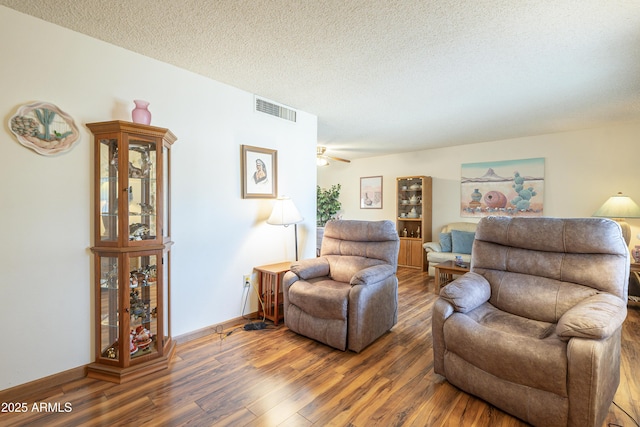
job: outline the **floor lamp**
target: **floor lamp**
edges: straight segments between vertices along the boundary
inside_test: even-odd
[[[297,223],[303,222],[303,218],[293,202],[289,197],[283,196],[277,198],[270,216],[267,221],[268,224],[275,225],[282,225],[286,227],[294,223],[295,237],[295,258],[298,262],[298,250],[297,227]]]

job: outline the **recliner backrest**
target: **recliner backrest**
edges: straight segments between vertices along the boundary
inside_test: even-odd
[[[341,282],[350,282],[353,276],[360,271],[371,266],[387,263],[379,259],[347,255],[326,255],[325,257],[329,263],[329,274],[332,279]]]
[[[628,250],[619,225],[612,220],[601,218],[530,218],[486,217],[479,222],[476,232],[472,254],[471,269],[487,278],[491,286],[491,303],[499,309],[525,317],[548,322],[555,322],[570,308],[583,299],[600,292],[608,292],[626,300],[629,269]]]
[[[397,268],[397,257],[399,245],[399,239],[394,222],[388,220],[378,221],[341,220],[337,221],[329,221],[325,227],[320,256],[328,257],[332,255],[354,257],[352,261],[367,266],[382,263],[390,264]],[[358,256],[370,260],[357,260]]]

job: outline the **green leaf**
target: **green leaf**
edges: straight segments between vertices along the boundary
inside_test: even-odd
[[[341,188],[341,184],[336,184],[327,189],[323,189],[319,186],[317,186],[317,225],[322,227],[330,220],[335,218],[335,216],[341,207],[341,203],[339,200],[339,196]]]

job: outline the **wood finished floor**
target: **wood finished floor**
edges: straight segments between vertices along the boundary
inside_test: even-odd
[[[258,331],[245,331],[240,327],[227,337],[209,336],[179,345],[170,369],[121,385],[85,378],[20,399],[31,408],[34,402],[71,404],[71,411],[66,413],[40,413],[31,411],[21,414],[0,413],[1,426],[183,426],[409,426],[525,426],[522,422],[450,385],[444,378],[433,373],[431,337],[431,308],[434,300],[433,283],[426,274],[408,269],[400,269],[399,322],[392,330],[359,354],[338,351],[293,333],[284,326]],[[631,307],[623,329],[621,383],[614,401],[640,421],[640,309]],[[612,403],[605,425],[634,426],[634,422]]]

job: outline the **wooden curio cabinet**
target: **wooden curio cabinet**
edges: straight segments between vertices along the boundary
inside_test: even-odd
[[[409,177],[397,177],[396,217],[397,227],[400,239],[400,247],[397,265],[420,269],[427,272],[428,264],[423,244],[431,240],[432,228],[432,178],[425,176],[413,176]]]
[[[170,149],[176,138],[168,129],[120,121],[86,124],[94,136],[95,179],[94,186],[94,245],[91,249],[94,254],[95,266],[94,288],[95,302],[95,362],[88,366],[88,377],[120,383],[137,378],[167,367],[175,347],[170,335],[170,249],[172,244],[170,230]]]

